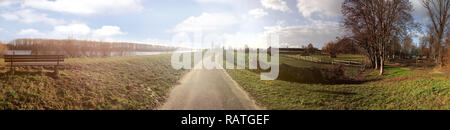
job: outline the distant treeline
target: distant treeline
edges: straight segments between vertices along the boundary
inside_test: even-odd
[[[8,49],[6,45],[1,42],[0,43],[0,56],[4,56],[2,55],[6,53]]]
[[[15,39],[7,44],[8,50],[26,50],[31,51],[31,54],[40,55],[54,55],[56,54],[61,55],[65,55],[68,57],[80,57],[84,56],[89,57],[95,57],[118,56],[124,56],[135,55],[136,52],[149,52],[174,51],[178,48],[173,47],[169,47],[157,45],[139,44],[135,43],[117,42],[106,42],[96,41],[80,40],[66,39],[62,40],[50,39]]]

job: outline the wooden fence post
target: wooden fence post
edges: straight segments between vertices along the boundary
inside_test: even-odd
[[[15,69],[15,67],[13,67],[13,63],[15,52],[13,49],[13,54],[11,55],[10,68],[10,69],[12,73],[12,75],[14,75]]]
[[[58,72],[58,68],[59,64],[60,56],[57,56],[57,64],[54,68],[54,72],[57,76]]]

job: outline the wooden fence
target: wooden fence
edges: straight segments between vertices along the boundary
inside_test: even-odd
[[[351,65],[355,65],[359,66],[363,64],[363,60],[362,59],[358,61],[352,60],[343,60],[329,59],[325,59],[317,57],[307,56],[303,56],[297,55],[295,56],[289,56],[293,58],[294,58],[311,62],[327,64],[336,64]]]

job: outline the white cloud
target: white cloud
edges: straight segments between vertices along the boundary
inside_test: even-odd
[[[4,6],[8,6],[16,3],[21,2],[21,0],[0,0],[0,7]]]
[[[33,29],[24,29],[20,30],[17,34],[17,35],[21,35],[34,36],[38,36],[43,34],[38,31],[39,30]]]
[[[16,15],[11,13],[3,13],[1,14],[0,15],[0,16],[7,20],[18,20],[19,18],[20,17]]]
[[[267,44],[268,43],[264,41],[267,40],[267,39],[264,34],[265,33],[253,33],[239,32],[235,32],[237,33],[227,34],[223,34],[223,38],[225,39],[225,46],[227,47],[242,48],[246,45],[253,48],[264,48],[268,47]]]
[[[116,26],[102,26],[102,28],[95,30],[92,32],[93,37],[97,37],[101,38],[114,36],[119,35],[121,35],[125,33],[121,32],[120,27]]]
[[[116,26],[111,26],[107,25],[103,26],[100,28],[96,29],[92,29],[87,25],[83,23],[71,23],[73,24],[55,26],[52,31],[46,32],[42,32],[38,30],[34,29],[23,29],[18,32],[17,35],[28,37],[32,37],[37,36],[43,38],[65,38],[70,37],[78,39],[103,40],[114,41],[119,39],[115,36],[122,35],[127,34],[121,31],[120,27]]]
[[[286,24],[286,21],[284,20],[278,20],[276,23],[276,25],[282,26]]]
[[[55,35],[70,36],[85,36],[91,33],[91,31],[90,27],[85,24],[68,24],[70,25],[65,25],[55,26],[53,32],[51,32]]]
[[[146,39],[145,39],[141,41],[138,42],[141,43],[148,44],[157,45],[170,45],[171,43],[171,41],[169,40],[165,40],[154,38],[148,38]]]
[[[174,32],[200,32],[217,31],[238,23],[238,21],[236,17],[230,14],[224,13],[202,13],[201,15],[196,17],[192,16],[188,18],[179,24],[175,26]]]
[[[290,8],[288,7],[286,2],[282,0],[261,0],[261,3],[263,7],[275,10],[280,10],[278,11],[286,12],[290,11]]]
[[[303,14],[304,17],[313,17],[311,16],[316,12],[319,17],[324,18],[340,17],[341,15],[341,11],[340,11],[343,0],[297,0],[298,3],[297,4],[298,11]]]
[[[25,0],[22,6],[28,7],[45,10],[75,14],[84,15],[96,14],[111,13],[134,12],[143,10],[143,6],[141,4],[141,0]]]
[[[196,2],[203,3],[231,3],[235,0],[195,0]]]
[[[422,5],[422,1],[420,0],[413,0],[411,1],[414,9],[413,15],[415,16],[419,16],[417,17],[423,19],[421,20],[428,19],[429,19],[426,8]]]
[[[255,18],[260,18],[265,16],[269,14],[262,9],[257,8],[259,9],[254,9],[249,11],[248,14]]]
[[[41,22],[46,24],[55,25],[66,23],[64,22],[66,21],[59,19],[50,18],[46,15],[48,14],[41,14],[37,13],[32,10],[28,9],[23,9],[25,10],[20,10],[13,12],[4,12],[0,14],[0,16],[7,20],[15,21],[19,21],[25,23],[36,23]]]
[[[311,21],[312,24],[308,25],[286,26],[281,26],[279,25],[275,26],[265,27],[265,33],[268,34],[275,33],[273,34],[278,34],[280,38],[280,43],[289,43],[290,46],[297,46],[297,47],[311,43],[316,47],[317,47],[321,48],[323,45],[329,41],[334,40],[338,36],[342,36],[343,32],[339,27],[339,23],[335,22],[317,21]]]
[[[260,1],[258,0],[193,0],[196,2],[202,4],[218,4],[229,5],[239,7],[249,7],[245,5],[253,5],[258,2]]]
[[[120,27],[116,26],[112,26],[106,25],[98,29],[93,29],[87,25],[83,23],[71,23],[73,24],[65,25],[55,26],[52,32],[51,32],[47,35],[54,38],[64,38],[69,37],[81,39],[102,40],[107,40],[112,41],[117,40],[116,36],[121,35],[127,34],[121,31]]]

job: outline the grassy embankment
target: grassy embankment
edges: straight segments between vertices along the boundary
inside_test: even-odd
[[[8,74],[9,68],[4,65],[3,59],[0,59],[0,109],[101,109],[153,109],[160,105],[165,99],[170,88],[179,80],[186,70],[173,70],[170,64],[170,55],[165,55],[122,57],[96,58],[74,58],[66,59],[65,66],[61,68],[57,78],[51,76],[52,68],[33,67],[17,68],[14,76]]]
[[[345,82],[323,82],[320,78],[327,77],[320,73],[320,68],[326,69],[334,66],[309,62],[281,56],[280,61],[281,63],[279,79],[272,81],[264,81],[260,80],[260,74],[250,70],[227,70],[231,77],[235,80],[261,105],[269,109],[367,109],[374,109],[378,110],[389,109],[450,109],[450,79],[449,75],[443,74],[436,74],[425,72],[414,72],[387,66],[385,75],[380,77],[376,71],[372,71],[360,72],[358,67],[345,67]],[[309,82],[311,80],[320,82]],[[327,81],[333,81],[328,78]]]
[[[365,60],[365,57],[361,55],[347,54],[340,54],[335,58],[330,58],[329,56],[325,55],[313,55],[309,56],[293,55],[286,55],[284,56],[298,59],[301,59],[309,61],[313,61],[331,64],[334,61],[348,61],[357,62],[359,63]]]

